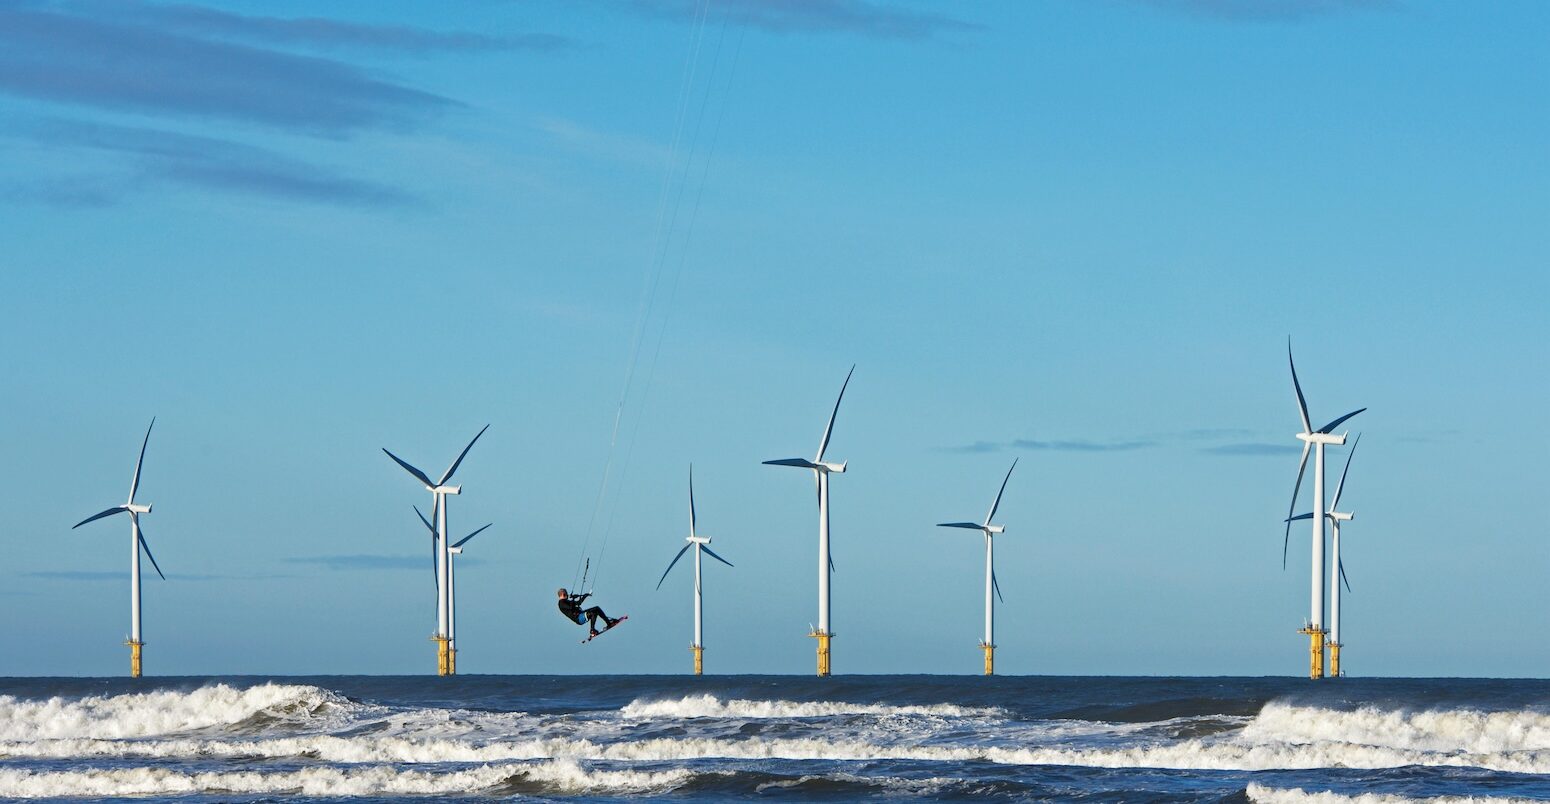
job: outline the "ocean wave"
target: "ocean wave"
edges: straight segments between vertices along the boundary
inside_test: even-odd
[[[1452,796],[1416,798],[1390,794],[1372,793],[1345,795],[1327,791],[1306,791],[1300,788],[1281,789],[1252,784],[1245,789],[1248,799],[1256,804],[1536,804],[1533,800],[1479,796]]]
[[[463,770],[440,772],[400,769],[389,766],[338,768],[324,767],[272,772],[254,771],[183,772],[159,767],[98,769],[42,772],[0,769],[0,798],[24,798],[214,794],[290,794],[321,797],[353,797],[392,795],[483,794],[492,795],[606,792],[612,794],[661,794],[682,785],[694,776],[689,770],[647,771],[587,769],[572,761],[552,761],[533,764],[488,765]]]
[[[1343,711],[1273,702],[1267,705],[1244,729],[1242,738],[1253,741],[1303,743],[1330,742],[1434,752],[1461,752],[1471,754],[1499,754],[1550,750],[1550,712],[1527,710],[1487,712],[1469,709],[1425,710],[1421,711],[1387,710],[1369,707]]]
[[[620,709],[620,715],[628,719],[688,718],[756,719],[809,718],[862,715],[909,715],[943,717],[993,717],[1006,715],[1003,709],[983,707],[965,707],[949,704],[909,705],[866,704],[828,701],[806,702],[771,700],[722,699],[710,693],[673,699],[635,700]]]
[[[0,740],[25,741],[76,738],[120,739],[164,735],[217,726],[235,726],[246,722],[248,730],[258,730],[277,721],[303,719],[325,714],[345,701],[339,695],[314,686],[266,684],[240,689],[221,684],[185,691],[171,690],[78,698],[21,699],[0,694]]]
[[[305,736],[255,740],[70,740],[0,744],[0,756],[19,759],[115,758],[120,759],[269,759],[302,758],[336,764],[399,763],[405,765],[437,763],[478,763],[557,759],[632,762],[676,762],[707,759],[768,760],[983,762],[1006,765],[1247,771],[1337,768],[1383,769],[1410,766],[1470,767],[1521,773],[1550,773],[1550,752],[1517,752],[1501,754],[1430,752],[1343,743],[1246,743],[1235,740],[1193,739],[1165,744],[1077,748],[1055,745],[1039,747],[887,744],[867,739],[804,738],[736,739],[704,737],[639,739],[613,742],[569,737],[474,742],[434,738]]]

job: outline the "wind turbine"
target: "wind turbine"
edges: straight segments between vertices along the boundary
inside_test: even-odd
[[[985,583],[985,621],[984,638],[980,645],[984,653],[984,675],[994,675],[994,602],[992,594],[999,597],[1000,593],[994,570],[993,536],[1004,532],[1004,527],[992,523],[1012,472],[1017,464],[1015,458],[983,523],[964,522],[942,523],[937,526],[978,530],[984,533],[986,556]]]
[[[1330,675],[1337,678],[1342,675],[1340,667],[1340,650],[1343,646],[1341,639],[1341,582],[1349,592],[1349,587],[1341,557],[1341,523],[1353,520],[1355,514],[1338,510],[1344,482],[1352,459],[1360,440],[1359,434],[1348,457],[1328,512],[1324,515],[1331,521],[1333,537],[1333,561],[1337,571],[1330,584],[1331,624],[1330,638],[1327,644],[1330,649]],[[1290,521],[1313,518],[1312,512],[1292,517]]]
[[[817,676],[830,675],[830,641],[834,635],[830,629],[830,574],[833,568],[830,552],[829,495],[829,474],[845,472],[846,463],[825,462],[823,458],[831,437],[835,418],[850,378],[854,371],[854,364],[847,376],[823,434],[815,460],[796,458],[765,461],[766,465],[790,466],[809,469],[815,472],[817,485],[819,516],[818,583],[819,624],[808,636],[818,639],[817,658]]]
[[[488,423],[469,443],[438,481],[433,482],[423,472],[399,458],[385,448],[383,450],[391,459],[420,481],[433,496],[433,514],[437,520],[436,532],[437,536],[436,552],[438,585],[437,630],[433,638],[438,644],[438,675],[455,675],[455,655],[452,651],[449,594],[449,556],[447,542],[447,496],[460,494],[460,486],[450,486],[446,485],[474,444],[488,428]]]
[[[1329,445],[1344,445],[1347,433],[1335,435],[1331,432],[1345,421],[1366,410],[1362,408],[1339,417],[1316,431],[1312,429],[1307,404],[1296,375],[1289,339],[1288,344],[1288,358],[1298,402],[1303,431],[1295,436],[1304,443],[1293,497],[1288,515],[1286,534],[1283,545],[1283,564],[1284,568],[1292,517],[1297,505],[1297,500],[1310,449],[1315,453],[1314,506],[1313,510],[1310,601],[1310,617],[1308,623],[1300,632],[1310,637],[1310,678],[1317,679],[1324,677],[1323,643],[1325,634],[1324,585],[1325,578],[1324,529],[1325,511],[1324,504],[1324,463],[1325,447]]]
[[[697,536],[691,464],[689,478],[689,499],[690,533],[686,540],[688,542],[675,556],[659,580],[658,590],[670,571],[690,547],[695,547],[694,574],[694,636],[691,648],[694,655],[694,675],[702,675],[703,637],[702,627],[703,617],[703,609],[701,575],[701,551],[730,567],[734,565],[711,550],[708,546],[712,538]]]
[[[127,502],[91,516],[74,525],[72,530],[92,521],[125,512],[129,513],[131,528],[131,554],[130,575],[131,597],[131,634],[125,644],[131,648],[131,677],[142,676],[142,650],[144,643],[142,637],[140,566],[140,551],[144,552],[161,578],[165,579],[148,546],[139,523],[139,515],[151,513],[151,504],[139,504],[134,501],[148,440],[155,421],[154,416],[144,438],[134,472]]]
[[[448,547],[448,594],[447,599],[450,651],[454,657],[453,661],[455,667],[455,657],[457,652],[456,633],[455,561],[454,557],[463,553],[462,546],[494,523],[488,523]],[[435,528],[427,518],[415,507],[416,513],[431,533],[433,549],[439,542]]]

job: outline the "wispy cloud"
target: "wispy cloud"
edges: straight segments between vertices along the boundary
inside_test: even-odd
[[[374,77],[344,62],[195,37],[134,23],[92,18],[54,11],[0,5],[0,27],[5,43],[0,49],[0,92],[39,99],[109,109],[229,119],[320,135],[337,136],[368,128],[413,126],[429,114],[459,105],[450,99]]]
[[[1211,446],[1202,448],[1198,451],[1208,454],[1227,456],[1284,456],[1290,454],[1295,454],[1301,449],[1295,445],[1258,442],[1239,442]]]
[[[1015,439],[1011,442],[1011,446],[1017,449],[1086,452],[1100,452],[1129,451],[1148,448],[1156,446],[1156,442],[1149,440],[1111,440],[1107,441],[1079,439],[1054,440]]]
[[[866,0],[723,0],[715,5],[716,13],[724,14],[730,22],[779,33],[815,32],[824,33],[847,33],[886,39],[924,39],[948,33],[975,31],[982,26],[939,14],[909,11],[878,2]],[[642,13],[669,18],[691,19],[698,14],[698,0],[630,0],[629,5]]]
[[[1155,8],[1198,16],[1234,21],[1293,21],[1349,11],[1382,10],[1397,8],[1396,0],[1136,0]]]
[[[49,182],[63,189],[49,189],[38,182],[13,188],[13,194],[63,206],[101,206],[143,187],[147,183],[169,183],[283,199],[365,206],[405,205],[414,201],[408,194],[388,186],[342,176],[320,166],[295,160],[265,149],[220,139],[146,128],[103,125],[64,120],[48,120],[36,124],[0,128],[0,135],[27,140],[40,147],[87,150],[120,155],[129,160],[130,175],[117,180],[101,177],[78,182]]]
[[[366,24],[318,17],[289,18],[244,14],[192,5],[136,3],[116,0],[111,3],[93,3],[83,6],[95,12],[112,14],[114,18],[207,36],[288,45],[334,48],[352,47],[415,53],[520,50],[551,51],[574,47],[576,43],[565,37],[541,33],[495,34],[463,31],[439,31],[407,26]]]
[[[422,571],[430,569],[430,563],[426,556],[407,556],[360,554],[340,555],[294,557],[283,559],[288,563],[319,566],[332,570],[411,570]],[[480,563],[477,559],[470,557],[460,557],[457,562],[459,566]]]

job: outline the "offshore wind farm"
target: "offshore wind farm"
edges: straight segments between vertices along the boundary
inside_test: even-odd
[[[1,489],[8,502],[0,612],[0,800],[272,801],[869,799],[1331,803],[1550,801],[1550,509],[1541,487],[1550,446],[1544,148],[1550,117],[1531,77],[1550,74],[1547,9],[1534,3],[1116,0],[1104,3],[710,0],[446,5],[0,1]]]

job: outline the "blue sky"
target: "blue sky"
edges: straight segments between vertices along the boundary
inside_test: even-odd
[[[70,524],[122,498],[145,425],[157,415],[142,486],[148,537],[170,579],[145,581],[148,673],[418,673],[432,671],[433,596],[424,532],[410,509],[428,497],[380,448],[438,473],[483,424],[493,425],[459,470],[454,532],[491,522],[459,568],[460,670],[479,673],[680,672],[689,668],[690,584],[682,569],[652,591],[686,532],[686,471],[694,462],[701,529],[736,567],[706,566],[708,671],[811,673],[816,532],[810,479],[759,462],[812,452],[846,370],[857,363],[829,455],[851,465],[834,483],[834,671],[971,673],[979,669],[980,540],[932,525],[981,515],[1011,460],[1021,458],[1002,507],[998,670],[1006,673],[1299,674],[1305,666],[1308,534],[1294,535],[1287,570],[1279,558],[1300,429],[1283,353],[1290,334],[1315,420],[1369,406],[1351,425],[1365,436],[1348,487],[1346,670],[1359,675],[1542,676],[1549,660],[1550,503],[1541,489],[1550,446],[1545,225],[1550,209],[1545,5],[1273,0],[1067,0],[965,4],[668,0],[378,4],[234,3],[195,5],[0,0],[0,326],[8,380],[0,389],[0,478],[9,517],[0,604],[0,675],[120,674],[126,669],[127,523]],[[585,648],[552,607],[589,541],[604,606],[633,615],[629,628]]]

